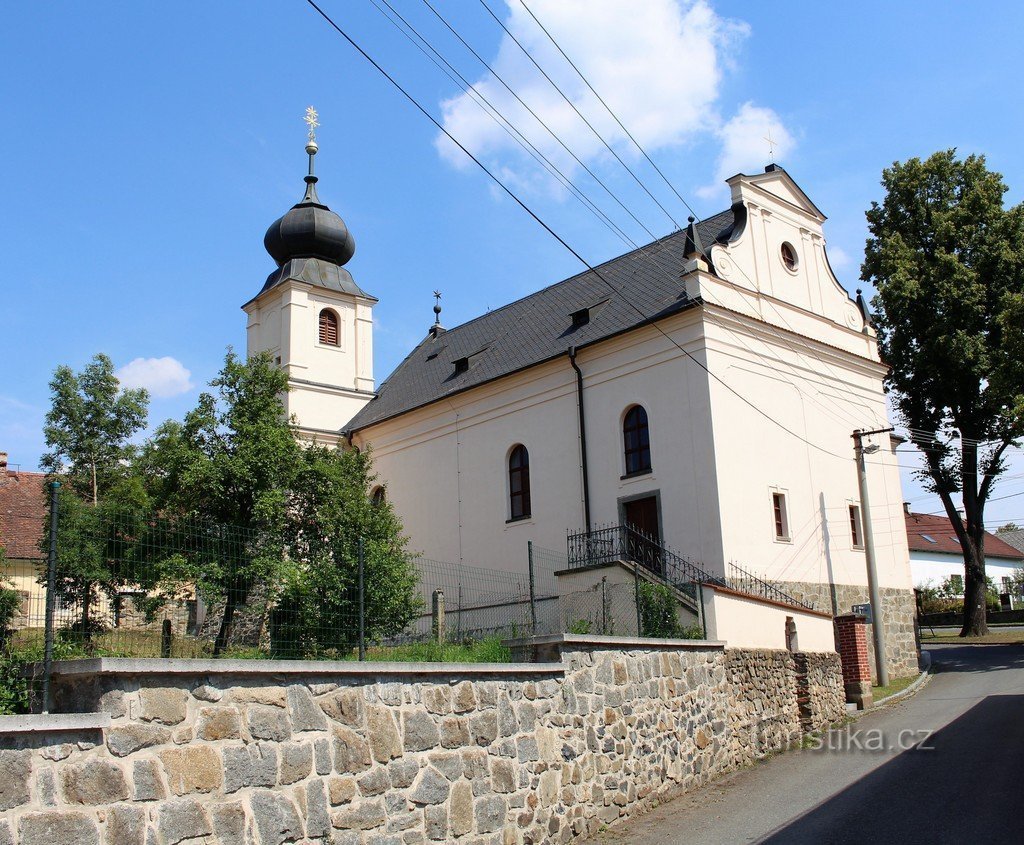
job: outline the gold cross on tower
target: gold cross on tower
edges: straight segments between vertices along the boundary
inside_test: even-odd
[[[312,106],[307,107],[304,119],[308,126],[308,137],[310,142],[315,142],[315,129],[319,126],[318,113],[316,109]]]

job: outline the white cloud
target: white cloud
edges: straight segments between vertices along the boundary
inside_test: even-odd
[[[706,0],[532,0],[529,6],[629,130],[648,151],[720,134],[726,149],[722,156],[733,162],[747,146],[746,135],[755,111],[749,104],[723,128],[716,109],[723,73],[735,46],[749,31],[745,24],[718,16]],[[491,65],[532,110],[591,168],[610,158],[605,147],[506,35]],[[520,3],[510,1],[505,24],[620,155],[634,157],[636,153],[627,136],[551,44]],[[471,151],[493,166],[511,168],[529,183],[521,164],[528,159],[517,143],[465,93],[441,103],[445,128]],[[533,143],[571,177],[580,167],[489,72],[474,86]],[[462,168],[471,162],[442,135],[435,142],[441,157]],[[776,117],[771,129],[781,143],[790,137]],[[759,160],[767,158],[763,148]]]
[[[169,356],[157,358],[136,358],[115,372],[123,388],[145,388],[152,396],[160,398],[169,398],[186,392],[192,389],[191,374],[177,359]]]
[[[715,182],[697,190],[702,197],[709,197],[725,191],[723,180],[741,172],[755,172],[773,158],[777,161],[786,161],[795,146],[795,139],[772,109],[755,105],[751,102],[745,102],[734,116],[717,129],[716,134],[723,145],[716,166]],[[771,142],[767,141],[770,134]]]
[[[852,261],[848,253],[840,247],[829,245],[827,249],[828,260],[833,269],[838,270],[846,269],[852,265]]]

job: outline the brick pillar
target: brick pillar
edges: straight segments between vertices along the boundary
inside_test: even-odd
[[[872,706],[873,698],[867,636],[867,617],[851,613],[835,617],[834,621],[836,632],[837,647],[841,658],[846,698],[847,702],[854,702],[859,710]]]

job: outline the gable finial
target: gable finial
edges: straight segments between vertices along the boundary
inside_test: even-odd
[[[433,293],[435,300],[435,304],[433,307],[433,311],[435,316],[434,326],[440,326],[440,316],[442,309],[440,303],[442,295],[439,290],[435,290]]]
[[[772,138],[771,131],[771,127],[769,127],[767,134],[763,139],[767,141],[769,146],[769,155],[771,163],[775,164],[775,153],[776,141]]]
[[[318,111],[312,106],[308,106],[303,119],[308,128],[308,137],[305,149],[309,157],[308,174],[304,179],[307,185],[303,202],[320,203],[314,186],[318,180],[314,173],[314,157],[318,151],[318,145],[316,141],[316,128],[320,125]]]

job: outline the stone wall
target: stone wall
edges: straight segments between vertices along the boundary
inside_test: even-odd
[[[58,734],[0,733],[0,845],[282,845],[401,845],[439,841],[493,845],[569,841],[636,812],[669,789],[689,789],[799,739],[801,727],[796,660],[787,652],[724,650],[720,643],[564,637],[559,664],[468,666],[99,659],[58,665],[56,698],[67,710],[101,710],[111,721],[107,728]],[[813,725],[818,729],[844,713],[838,656],[813,654]]]
[[[883,620],[885,625],[886,654],[890,677],[908,677],[918,674],[918,644],[914,626],[916,603],[913,590],[903,590],[892,588],[880,588]],[[870,603],[867,585],[833,584],[835,585],[804,582],[779,582],[779,587],[796,598],[814,603],[817,609],[831,612],[835,615],[851,612],[852,605]],[[871,625],[868,629],[869,654],[872,676],[877,679]]]

